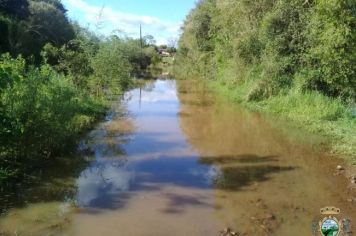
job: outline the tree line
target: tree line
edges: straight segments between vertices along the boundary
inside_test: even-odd
[[[0,183],[11,178],[19,178],[27,171],[41,168],[41,164],[55,157],[66,155],[73,150],[81,134],[93,125],[95,121],[103,115],[109,106],[109,100],[129,87],[132,83],[132,79],[139,76],[149,67],[160,60],[157,55],[156,48],[148,41],[153,37],[147,37],[143,40],[119,37],[115,35],[100,37],[89,30],[68,19],[65,8],[60,0],[0,0],[0,157]]]
[[[174,75],[178,78],[202,78],[208,80],[210,86],[222,95],[251,109],[274,114],[290,120],[307,131],[324,135],[331,139],[330,146],[332,153],[338,153],[355,163],[356,147],[356,1],[350,0],[200,0],[187,17],[182,28],[182,34],[179,41],[178,52],[175,58]]]
[[[179,42],[179,51],[176,62],[176,75],[183,77],[190,76],[198,76],[222,81],[230,86],[240,86],[249,82],[250,85],[245,98],[247,100],[260,101],[289,91],[293,88],[298,88],[302,92],[315,91],[329,97],[338,98],[347,103],[356,103],[356,2],[352,0],[258,0],[254,1],[246,0],[200,0],[185,20],[182,35]]]

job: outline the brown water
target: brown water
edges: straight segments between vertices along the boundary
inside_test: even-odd
[[[0,220],[0,235],[74,235],[78,236],[117,235],[131,236],[202,235],[218,236],[221,229],[229,227],[243,235],[312,235],[312,221],[321,219],[319,208],[331,205],[341,208],[343,214],[339,218],[346,217],[356,220],[355,204],[347,201],[351,194],[344,177],[336,175],[335,168],[340,161],[321,152],[320,147],[323,140],[289,127],[274,118],[268,118],[244,110],[235,105],[217,98],[207,89],[205,84],[194,81],[157,80],[148,82],[143,87],[127,92],[120,102],[115,103],[105,122],[101,123],[80,145],[81,152],[86,154],[87,162],[73,161],[62,161],[55,168],[44,173],[36,180],[30,179],[1,191],[0,204],[3,214]]]

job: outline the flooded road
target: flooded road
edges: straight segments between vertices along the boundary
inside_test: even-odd
[[[319,147],[323,140],[289,127],[280,121],[249,112],[218,98],[201,82],[189,81],[157,80],[147,82],[143,87],[127,92],[120,102],[116,103],[104,122],[98,125],[80,145],[81,152],[85,153],[86,163],[60,163],[54,171],[44,174],[41,180],[29,187],[16,186],[0,197],[3,213],[0,219],[0,235],[73,235],[77,236],[118,235],[132,236],[201,235],[217,236],[222,229],[229,227],[243,235],[312,235],[312,222],[323,218],[319,213],[320,207],[333,206],[341,208],[342,213],[338,218],[346,217],[356,220],[355,203],[346,201],[350,195],[344,178],[336,175],[335,168],[339,161],[321,152]]]

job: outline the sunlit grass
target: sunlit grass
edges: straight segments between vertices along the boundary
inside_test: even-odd
[[[327,97],[317,92],[310,91],[308,92],[302,92],[292,88],[288,93],[279,95],[260,101],[247,101],[246,97],[252,84],[247,82],[238,86],[230,86],[226,83],[212,82],[211,87],[220,94],[228,98],[233,101],[237,102],[250,109],[274,114],[286,118],[291,121],[295,122],[296,126],[301,127],[307,131],[327,137],[330,141],[331,152],[343,156],[349,163],[356,163],[356,117],[353,116],[351,107],[346,106],[339,100]]]

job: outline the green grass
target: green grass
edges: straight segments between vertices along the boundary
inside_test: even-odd
[[[339,100],[327,97],[317,92],[310,91],[308,92],[301,92],[296,89],[292,89],[285,94],[279,95],[260,101],[248,101],[246,98],[250,89],[253,84],[248,82],[239,86],[216,82],[211,82],[211,88],[230,100],[237,102],[250,109],[262,112],[270,113],[284,117],[293,122],[296,126],[301,127],[307,131],[327,137],[330,142],[330,148],[331,152],[340,156],[346,160],[349,164],[356,164],[356,117],[352,113],[351,107],[346,106]]]

